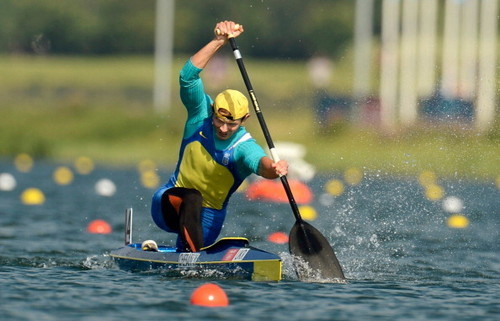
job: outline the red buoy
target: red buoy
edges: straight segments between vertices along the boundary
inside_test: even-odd
[[[106,221],[99,219],[93,220],[95,221],[90,222],[88,226],[87,227],[87,232],[93,234],[109,234],[113,231],[112,230],[111,226]]]
[[[250,200],[257,200],[280,203],[288,203],[289,201],[285,191],[282,186],[282,182],[278,181],[262,179],[254,182],[246,189],[246,197]],[[298,180],[289,179],[288,181],[291,191],[293,192],[294,198],[297,204],[310,204],[314,198],[312,191],[306,184]]]
[[[288,242],[289,240],[289,238],[287,234],[283,232],[276,232],[269,234],[269,236],[267,238],[268,241],[274,243],[280,244],[284,244]]]
[[[215,284],[211,283],[207,283],[197,288],[192,294],[190,301],[191,304],[196,305],[210,307],[223,307],[229,305],[229,301],[227,296],[225,292],[222,288]]]

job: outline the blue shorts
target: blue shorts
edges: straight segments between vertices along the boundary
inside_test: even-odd
[[[203,233],[204,245],[205,247],[214,243],[219,235],[223,225],[227,211],[225,207],[223,209],[219,210],[203,207],[201,213],[201,220]],[[153,195],[152,200],[151,212],[153,220],[157,226],[165,231],[178,234],[179,231],[174,230],[167,226],[162,213],[161,204],[162,195],[169,188],[165,185],[157,190]],[[177,247],[182,248],[183,243],[179,236],[177,239]]]

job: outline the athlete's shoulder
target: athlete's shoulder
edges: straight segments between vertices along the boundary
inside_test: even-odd
[[[258,156],[265,156],[265,153],[262,147],[258,143],[251,135],[251,134],[245,131],[238,139],[234,144],[235,152],[241,157],[247,157],[255,155]]]

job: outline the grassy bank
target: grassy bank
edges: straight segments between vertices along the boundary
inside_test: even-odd
[[[0,156],[11,157],[24,151],[40,158],[68,161],[82,155],[88,156],[101,163],[121,165],[129,165],[147,157],[169,167],[175,163],[185,115],[177,95],[177,73],[186,57],[177,58],[172,72],[173,86],[173,104],[168,112],[160,114],[152,112],[153,59],[145,57],[98,58],[0,57],[0,71],[9,77],[0,78]],[[355,125],[339,122],[325,132],[320,131],[314,119],[310,84],[305,63],[276,61],[248,61],[247,66],[269,127],[275,141],[290,141],[303,144],[307,147],[306,160],[322,171],[341,170],[355,166],[374,171],[412,175],[424,170],[432,170],[443,176],[491,178],[497,176],[500,153],[498,126],[496,130],[480,135],[463,126],[421,126],[385,134],[369,124]],[[227,64],[227,78],[220,80],[207,73],[211,85],[207,85],[207,91],[214,93],[221,88],[230,87],[246,91],[234,64]],[[346,91],[349,86],[349,62],[337,66],[334,82],[339,92]],[[256,118],[252,117],[248,126],[256,138],[264,144]]]

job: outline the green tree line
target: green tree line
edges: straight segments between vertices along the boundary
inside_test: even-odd
[[[247,54],[257,57],[271,57],[297,59],[307,57],[319,53],[338,56],[353,39],[354,1],[348,0],[240,0],[236,1],[216,0],[184,0],[175,2],[175,33],[174,48],[177,53],[191,53],[195,50],[211,36],[212,28],[217,21],[232,20],[242,23],[245,27],[246,34],[239,42],[245,46]],[[68,1],[54,0],[1,0],[0,5],[0,53],[80,55],[137,54],[151,54],[154,49],[156,0],[72,0]]]

